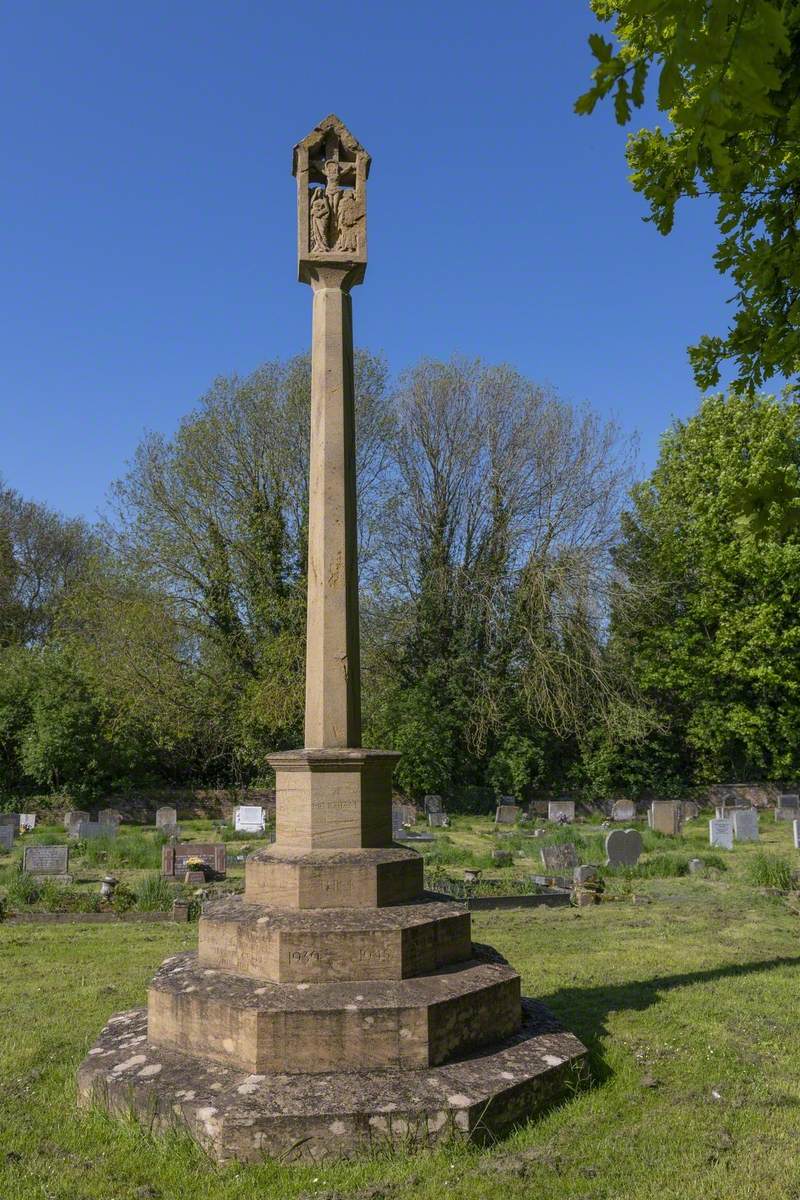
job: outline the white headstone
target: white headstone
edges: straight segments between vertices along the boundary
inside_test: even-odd
[[[800,849],[800,820],[793,820],[793,833],[794,845],[796,849]]]
[[[36,813],[19,813],[19,825],[20,831],[31,831],[35,828],[36,822]]]
[[[643,849],[643,841],[638,831],[631,829],[627,830],[615,830],[609,833],[605,840],[605,846],[607,865],[612,866],[636,866]]]
[[[733,820],[725,818],[720,818],[709,821],[709,839],[712,846],[729,850],[733,850],[734,833]]]
[[[548,820],[556,822],[561,822],[565,820],[569,822],[574,821],[575,815],[575,805],[574,801],[568,800],[559,800],[548,802]]]
[[[735,810],[732,817],[735,840],[743,842],[757,842],[759,838],[758,815],[757,810],[752,809],[739,809]]]
[[[264,832],[265,826],[265,818],[264,809],[260,806],[238,806],[234,812],[234,827],[236,831],[252,833]]]

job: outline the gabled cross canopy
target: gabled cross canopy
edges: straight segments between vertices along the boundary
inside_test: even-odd
[[[302,151],[306,152],[311,160],[316,156],[327,140],[330,144],[333,139],[338,140],[340,153],[343,160],[355,162],[357,154],[363,155],[365,166],[365,177],[368,177],[371,160],[371,156],[335,114],[330,114],[323,120],[304,138],[295,145],[293,152],[293,162],[292,173],[296,176],[298,169],[298,159]]]

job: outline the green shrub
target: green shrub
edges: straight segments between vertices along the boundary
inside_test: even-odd
[[[113,911],[118,915],[130,911],[135,905],[137,901],[137,895],[130,886],[123,882],[120,882],[115,889],[111,904]]]
[[[791,888],[792,880],[792,874],[790,865],[782,859],[776,856],[759,851],[751,860],[748,866],[748,878],[754,885],[775,888],[786,892]]]
[[[174,897],[173,889],[166,880],[156,873],[146,876],[137,889],[135,907],[137,911],[166,911],[171,910]]]

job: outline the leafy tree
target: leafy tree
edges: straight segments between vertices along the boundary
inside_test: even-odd
[[[632,510],[625,516],[618,565],[633,588],[618,595],[625,622],[614,626],[613,646],[661,716],[661,728],[648,744],[664,781],[686,778],[699,782],[794,777],[800,767],[800,403],[734,393],[706,399],[695,418],[675,424],[663,440],[659,462],[651,477],[634,489]],[[630,750],[621,739],[593,749],[596,769],[602,763],[609,783],[631,768]],[[635,751],[641,763],[645,746]]]
[[[719,384],[721,363],[732,359],[737,364],[739,384],[753,390],[776,373],[790,380],[800,367],[800,0],[590,0],[591,9],[602,22],[614,22],[615,45],[596,32],[588,39],[596,62],[592,87],[576,102],[576,112],[591,113],[599,99],[613,94],[617,122],[629,123],[633,108],[643,107],[651,68],[658,68],[657,105],[669,118],[669,128],[642,129],[628,137],[627,152],[632,184],[648,201],[651,219],[662,234],[671,232],[678,199],[708,194],[716,198],[719,239],[715,255],[717,270],[733,277],[736,311],[726,335],[703,336],[689,352],[698,386],[709,389]]]
[[[29,645],[43,642],[50,633],[62,599],[82,573],[96,548],[94,537],[83,521],[66,519],[45,506],[24,499],[0,481],[0,646]]]

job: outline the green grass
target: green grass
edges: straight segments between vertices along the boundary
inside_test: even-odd
[[[755,885],[786,890],[790,888],[792,871],[790,864],[783,859],[774,854],[760,852],[752,856],[748,870],[748,878]]]
[[[800,1044],[796,1035],[796,1000],[800,979],[800,920],[780,898],[762,893],[763,861],[789,872],[798,861],[789,828],[762,820],[762,844],[709,855],[705,822],[692,823],[683,839],[654,838],[633,886],[646,905],[631,903],[631,880],[608,875],[606,903],[587,909],[531,909],[473,915],[473,938],[495,945],[521,972],[524,992],[542,999],[591,1048],[593,1084],[485,1151],[453,1146],[415,1156],[379,1157],[331,1167],[215,1166],[186,1137],[155,1138],[134,1124],[75,1109],[75,1070],[111,1013],[143,1004],[148,980],[164,957],[195,945],[197,928],[182,925],[0,926],[1,1001],[4,1035],[0,1041],[0,1197],[4,1200],[217,1200],[354,1200],[382,1194],[389,1200],[788,1200],[800,1198],[800,1145],[796,1134],[800,1100]],[[449,829],[444,846],[486,854],[496,842],[489,823],[475,820]],[[703,856],[709,868],[698,876],[663,867]],[[523,878],[517,862],[506,878]],[[660,874],[647,876],[647,864],[657,864]]]

